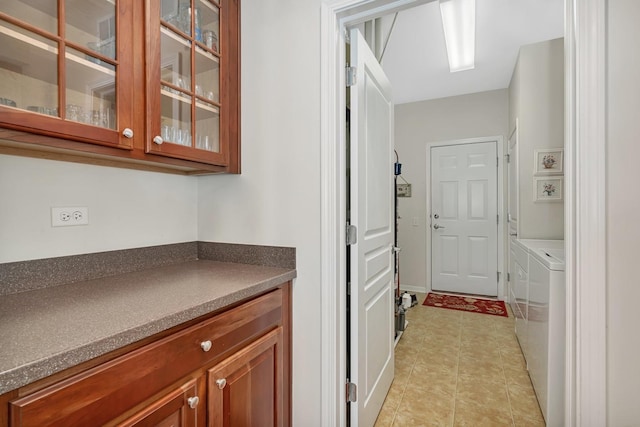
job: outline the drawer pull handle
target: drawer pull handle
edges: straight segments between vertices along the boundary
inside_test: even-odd
[[[187,399],[187,402],[190,408],[195,409],[197,406],[199,402],[199,398],[196,396],[195,396]]]
[[[212,347],[212,342],[209,340],[205,341],[202,341],[200,345],[202,349],[204,352],[208,352]]]
[[[219,389],[223,389],[226,385],[226,379],[223,378],[221,379],[216,380],[216,385],[217,385]]]

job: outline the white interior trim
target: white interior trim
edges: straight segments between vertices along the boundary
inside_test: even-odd
[[[605,262],[605,159],[604,154],[605,0],[567,0],[565,20],[566,137],[565,152],[565,232],[567,288],[567,359],[566,426],[606,425],[606,407]],[[321,235],[322,331],[322,426],[345,426],[344,369],[346,362],[345,341],[344,254],[344,113],[344,26],[427,2],[423,0],[323,0],[321,16],[321,214],[323,219]]]
[[[574,338],[568,342],[567,368],[567,425],[588,426],[602,426],[607,424],[606,337],[606,116],[606,0],[571,0],[568,5],[567,16],[568,39],[566,43],[568,55],[567,64],[570,68],[567,92],[569,104],[567,108],[567,145],[570,160],[567,164],[568,191],[566,218],[567,262],[567,281],[568,297],[567,336]]]
[[[432,237],[432,230],[430,226],[431,220],[431,209],[429,193],[431,186],[431,148],[434,147],[467,144],[487,142],[496,142],[496,149],[498,160],[497,181],[498,185],[497,190],[497,211],[499,215],[498,232],[497,237],[498,241],[497,268],[501,273],[497,288],[497,299],[504,301],[505,299],[506,268],[505,259],[505,221],[506,217],[504,175],[504,159],[505,149],[503,136],[488,136],[482,137],[433,142],[428,142],[426,145],[425,192],[426,210],[429,224],[426,228],[426,246],[427,254],[430,253]],[[429,255],[425,261],[426,277],[426,285],[427,293],[432,291],[431,274],[431,260]]]
[[[323,3],[321,9],[321,157],[321,314],[321,418],[321,426],[344,426],[346,422],[345,382],[346,376],[346,295],[346,245],[345,234],[339,231],[346,230],[345,197],[345,114],[338,114],[338,105],[345,106],[344,93],[344,74],[335,72],[345,60],[340,61],[339,56],[344,50],[344,32],[340,30],[337,14],[342,2],[334,1],[331,5]]]

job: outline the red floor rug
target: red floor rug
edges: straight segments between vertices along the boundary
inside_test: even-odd
[[[423,305],[450,309],[457,310],[508,317],[508,313],[503,301],[481,299],[463,296],[457,296],[429,293],[424,301]]]

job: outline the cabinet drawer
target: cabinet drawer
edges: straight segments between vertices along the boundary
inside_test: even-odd
[[[148,345],[25,397],[10,403],[12,426],[39,426],[56,425],[91,426],[100,425],[115,418],[182,378],[229,355],[233,351],[282,324],[283,314],[283,291],[278,289]]]

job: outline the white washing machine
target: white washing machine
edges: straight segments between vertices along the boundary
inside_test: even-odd
[[[529,288],[529,260],[531,252],[541,248],[550,248],[563,250],[564,246],[564,240],[520,239],[512,239],[510,246],[510,287],[509,298],[512,311],[515,317],[515,329],[518,340],[524,356],[528,364],[531,356],[528,348],[529,342],[528,332]]]
[[[565,263],[564,248],[529,247],[529,270],[528,327],[527,348],[528,352],[527,363],[530,376],[547,426],[562,426],[564,422],[565,334]]]

